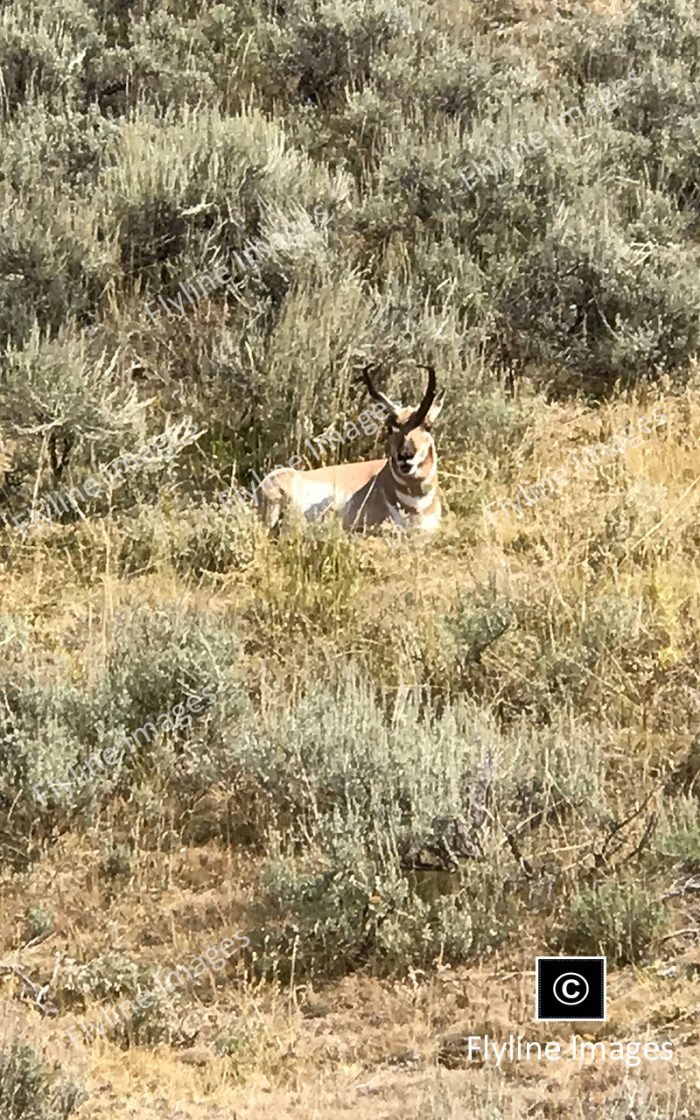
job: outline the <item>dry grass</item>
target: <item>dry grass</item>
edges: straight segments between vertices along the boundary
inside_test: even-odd
[[[580,1065],[570,1058],[541,1066],[506,1063],[501,1071],[466,1060],[464,1039],[471,1034],[569,1040],[570,1025],[533,1023],[533,956],[538,946],[532,942],[504,960],[496,956],[487,967],[446,969],[399,984],[352,976],[329,988],[254,986],[229,975],[210,998],[189,999],[181,1025],[191,1036],[190,1044],[124,1050],[106,1040],[68,1052],[59,1026],[12,1001],[13,981],[4,984],[0,1038],[20,1034],[60,1060],[93,1094],[80,1120],[177,1117],[210,1120],[227,1117],[401,1117],[406,1115],[459,1116],[468,1105],[481,1118],[490,1115],[487,1106],[513,1109],[503,1115],[592,1116],[605,1106],[607,1115],[624,1117],[623,1102],[655,1100],[661,1117],[690,1116],[689,1103],[698,1087],[700,1048],[695,1024],[700,992],[698,947],[676,952],[673,975],[659,965],[636,972],[629,970],[611,976],[607,1023],[577,1032],[584,1039],[673,1040],[675,1063],[657,1063],[626,1071],[614,1062]],[[18,919],[24,904],[44,901],[50,889],[57,932],[21,955],[23,968],[37,979],[47,976],[66,951],[79,956],[111,949],[166,966],[207,945],[246,920],[245,895],[252,901],[256,869],[214,847],[182,850],[168,856],[140,856],[138,877],[118,899],[108,900],[95,882],[93,845],[62,841],[23,884],[24,890],[4,886],[4,945],[17,944]],[[216,1056],[215,1041],[238,1039],[227,1056]]]

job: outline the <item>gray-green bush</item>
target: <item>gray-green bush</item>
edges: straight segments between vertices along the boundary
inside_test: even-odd
[[[609,19],[582,11],[542,25],[542,43],[549,56],[548,76],[515,42],[505,42],[475,14],[449,30],[418,0],[362,4],[296,2],[278,9],[260,0],[232,11],[209,2],[175,14],[149,3],[126,15],[120,6],[65,0],[39,8],[29,0],[17,0],[3,10],[0,215],[0,332],[12,342],[0,378],[0,422],[19,436],[22,472],[11,501],[26,505],[44,447],[37,434],[55,430],[75,444],[71,465],[78,471],[120,438],[129,447],[147,425],[157,430],[154,395],[172,412],[189,410],[227,450],[219,466],[258,467],[297,450],[309,434],[357,411],[360,399],[353,373],[371,355],[389,365],[388,389],[406,397],[416,392],[406,360],[434,349],[451,401],[444,443],[463,442],[463,401],[493,395],[481,372],[489,362],[596,393],[663,368],[681,371],[698,347],[697,239],[687,236],[697,223],[697,12],[687,0],[644,1]],[[547,144],[468,190],[461,174],[618,80],[628,84],[615,108],[549,133]],[[156,326],[144,312],[145,301],[176,294],[181,284],[252,246],[265,248],[258,267],[234,269],[235,280],[168,318],[163,308]],[[208,491],[222,483],[212,465],[200,462],[190,481]],[[86,326],[94,331],[88,343],[76,337]]]
[[[59,1075],[58,1067],[50,1065],[40,1054],[29,1045],[15,1041],[0,1051],[0,1108],[6,1120],[66,1120],[75,1113],[86,1098],[86,1094],[71,1082]]]

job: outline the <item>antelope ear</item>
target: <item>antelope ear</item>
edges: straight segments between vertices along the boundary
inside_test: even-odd
[[[440,392],[437,396],[427,414],[425,422],[426,426],[432,425],[438,418],[442,410],[444,402],[445,396],[444,392]]]

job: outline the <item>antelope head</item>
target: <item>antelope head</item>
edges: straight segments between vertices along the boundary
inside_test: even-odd
[[[441,411],[443,404],[442,394],[436,395],[436,376],[433,364],[419,367],[428,370],[428,383],[423,399],[417,408],[398,408],[374,385],[370,366],[363,369],[363,379],[372,398],[381,403],[387,412],[388,451],[394,477],[420,478],[428,461],[433,465],[436,459],[436,450],[431,430]]]

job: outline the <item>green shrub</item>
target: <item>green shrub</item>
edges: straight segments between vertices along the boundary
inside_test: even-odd
[[[171,1045],[183,1045],[183,1027],[181,1013],[177,1007],[177,997],[170,999],[160,991],[148,989],[153,999],[148,1007],[137,1006],[132,1017],[125,1024],[120,1024],[114,1036],[126,1047],[133,1045],[144,1046],[152,1046],[165,1040]]]
[[[71,1082],[60,1077],[58,1064],[52,1067],[30,1046],[16,1041],[0,1051],[0,1113],[7,1120],[65,1120],[76,1112],[87,1096]]]
[[[147,977],[143,967],[131,958],[117,952],[107,951],[83,965],[71,964],[64,973],[58,995],[60,1001],[70,1006],[77,1005],[84,1009],[93,1000],[113,1001],[122,994],[134,996]]]
[[[280,92],[291,88],[299,102],[325,107],[342,98],[347,89],[360,90],[370,79],[376,60],[393,40],[406,30],[406,15],[400,4],[392,5],[365,0],[360,4],[347,3],[343,0],[315,3],[304,0],[296,0],[287,7],[284,20],[271,28],[271,44],[265,63],[269,78],[275,77]]]
[[[241,718],[248,708],[244,692],[230,672],[239,652],[239,640],[222,619],[167,604],[151,611],[141,606],[116,617],[104,660],[93,663],[81,687],[65,682],[65,666],[28,667],[23,661],[5,666],[0,677],[0,737],[4,745],[0,766],[0,804],[13,807],[17,826],[28,829],[37,816],[42,820],[77,808],[89,819],[104,800],[117,791],[127,793],[156,772],[174,792],[194,794],[230,768],[226,747],[229,724]],[[108,746],[119,748],[117,761],[103,766],[100,753]],[[135,751],[124,753],[123,738],[139,731]],[[186,705],[189,697],[199,697],[196,713],[190,714]]]
[[[48,801],[52,800],[47,783],[54,779],[63,781],[71,768],[77,764],[84,750],[97,747],[101,720],[105,719],[101,706],[94,707],[90,696],[86,696],[82,689],[67,684],[53,672],[43,671],[30,680],[23,666],[22,671],[14,670],[0,679],[0,692],[3,702],[0,712],[0,733],[5,747],[0,765],[0,799],[7,809],[17,801],[17,791],[22,790],[23,798],[16,806],[18,822],[27,825],[33,816],[42,814]]]
[[[503,293],[511,328],[515,327],[521,356],[575,369],[592,378],[607,376],[610,369],[629,379],[655,369],[670,369],[685,364],[698,348],[697,317],[697,293],[686,283],[692,252],[677,242],[666,245],[648,237],[649,247],[642,260],[636,241],[614,217],[607,201],[601,195],[579,203],[577,216],[568,215],[565,224],[555,226],[521,261],[522,271]],[[535,279],[525,292],[520,283],[525,273]]]
[[[697,76],[700,56],[700,20],[693,0],[639,0],[634,5],[619,12],[611,18],[581,9],[574,19],[562,23],[552,20],[548,37],[554,48],[559,66],[569,79],[606,82],[627,74],[632,58],[638,73],[649,71],[654,63],[682,61],[684,69],[693,76]]]
[[[700,870],[700,819],[697,796],[678,797],[665,810],[660,821],[655,840],[655,849],[665,863],[668,863],[689,874],[697,874]]]
[[[239,639],[224,619],[178,604],[162,604],[156,610],[139,605],[123,611],[115,620],[111,643],[107,655],[103,688],[107,690],[115,711],[125,726],[138,726],[150,715],[168,711],[190,694],[200,694],[210,684],[217,693],[217,699],[225,704],[235,702],[238,694],[236,684],[229,679],[228,671],[240,652]]]
[[[627,649],[634,648],[643,633],[643,621],[640,612],[640,603],[629,597],[612,593],[600,593],[593,601],[581,627],[581,653],[586,662],[592,665],[606,652],[613,653],[618,656]]]
[[[24,358],[12,350],[9,378],[18,378],[17,368],[23,363],[33,377],[41,376],[41,371],[33,372],[40,338],[46,335],[53,339],[72,319],[82,323],[92,318],[97,308],[100,291],[106,281],[110,263],[109,253],[100,245],[92,215],[68,201],[59,205],[46,188],[36,200],[22,200],[26,209],[11,223],[4,226],[0,240],[0,263],[6,279],[0,293],[0,325],[4,338],[9,339],[18,349],[27,344],[30,352]],[[10,380],[9,385],[22,389],[22,381]],[[35,205],[43,215],[41,220],[32,213]],[[71,370],[62,372],[70,385]],[[9,215],[9,201],[4,207]]]
[[[443,959],[455,962],[495,948],[515,926],[522,884],[501,849],[504,828],[516,835],[545,825],[556,832],[575,813],[596,829],[608,810],[603,787],[603,757],[597,741],[557,726],[551,733],[534,735],[522,727],[505,737],[475,706],[445,706],[439,717],[429,708],[422,713],[417,695],[404,688],[394,704],[381,699],[367,680],[344,676],[312,690],[292,708],[272,705],[264,719],[236,737],[236,765],[250,776],[257,812],[253,815],[262,848],[277,850],[266,871],[268,920],[258,932],[255,945],[267,969],[284,970],[292,953],[296,968],[331,976],[347,966],[393,972]],[[229,810],[235,818],[241,810],[235,790]],[[251,799],[250,782],[241,793]]]
[[[27,942],[44,937],[54,929],[54,922],[51,915],[47,910],[40,906],[32,906],[26,908],[24,918],[23,941]]]
[[[269,865],[265,881],[265,903],[284,920],[280,926],[272,925],[254,934],[253,945],[261,950],[261,968],[288,975],[293,960],[295,973],[328,978],[362,969],[395,974],[440,963],[461,963],[487,948],[488,943],[481,940],[483,916],[474,897],[456,886],[454,894],[442,895],[428,902],[422,899],[398,871],[389,847],[381,864],[368,858],[359,845],[353,849],[345,837],[337,836],[335,846],[327,848],[319,864],[300,867],[285,861]]]
[[[455,612],[444,619],[443,626],[450,638],[458,663],[462,664],[473,661],[480,661],[482,654],[507,631],[513,620],[512,609],[508,603],[499,602],[492,588],[483,591],[479,590],[463,595]]]
[[[167,733],[149,739],[148,746],[125,758],[119,780],[123,791],[154,779],[164,789],[189,798],[221,779],[232,768],[228,744],[231,727],[245,721],[249,706],[246,693],[233,674],[241,646],[238,637],[225,619],[169,604],[153,611],[138,607],[117,617],[103,677],[98,687],[113,722],[112,737],[143,727],[163,727],[159,717],[178,709],[182,717]],[[196,696],[209,701],[209,706],[190,716],[186,710],[187,698]]]
[[[570,900],[566,917],[567,927],[563,939],[563,947],[569,953],[606,955],[609,964],[622,965],[641,961],[666,925],[667,916],[659,897],[645,888],[632,883],[606,882],[597,887],[584,889]]]
[[[21,0],[4,9],[0,17],[0,68],[3,74],[3,100],[7,110],[12,111],[39,95],[47,101],[47,107],[54,110],[79,99],[82,88],[81,79],[90,62],[104,47],[104,41],[97,31],[96,22],[83,0],[66,0],[40,8],[25,0]],[[75,65],[78,58],[83,66]]]
[[[132,444],[136,437],[144,435],[143,410],[133,386],[124,376],[116,378],[113,363],[105,352],[99,356],[91,354],[84,339],[67,335],[49,342],[35,328],[23,349],[10,348],[2,379],[4,394],[0,411],[0,421],[7,432],[21,435],[29,428],[43,439],[35,442],[45,461],[53,440],[59,440],[55,453],[61,475],[76,442],[89,452],[96,444],[105,458],[111,450],[116,454],[124,437]]]

